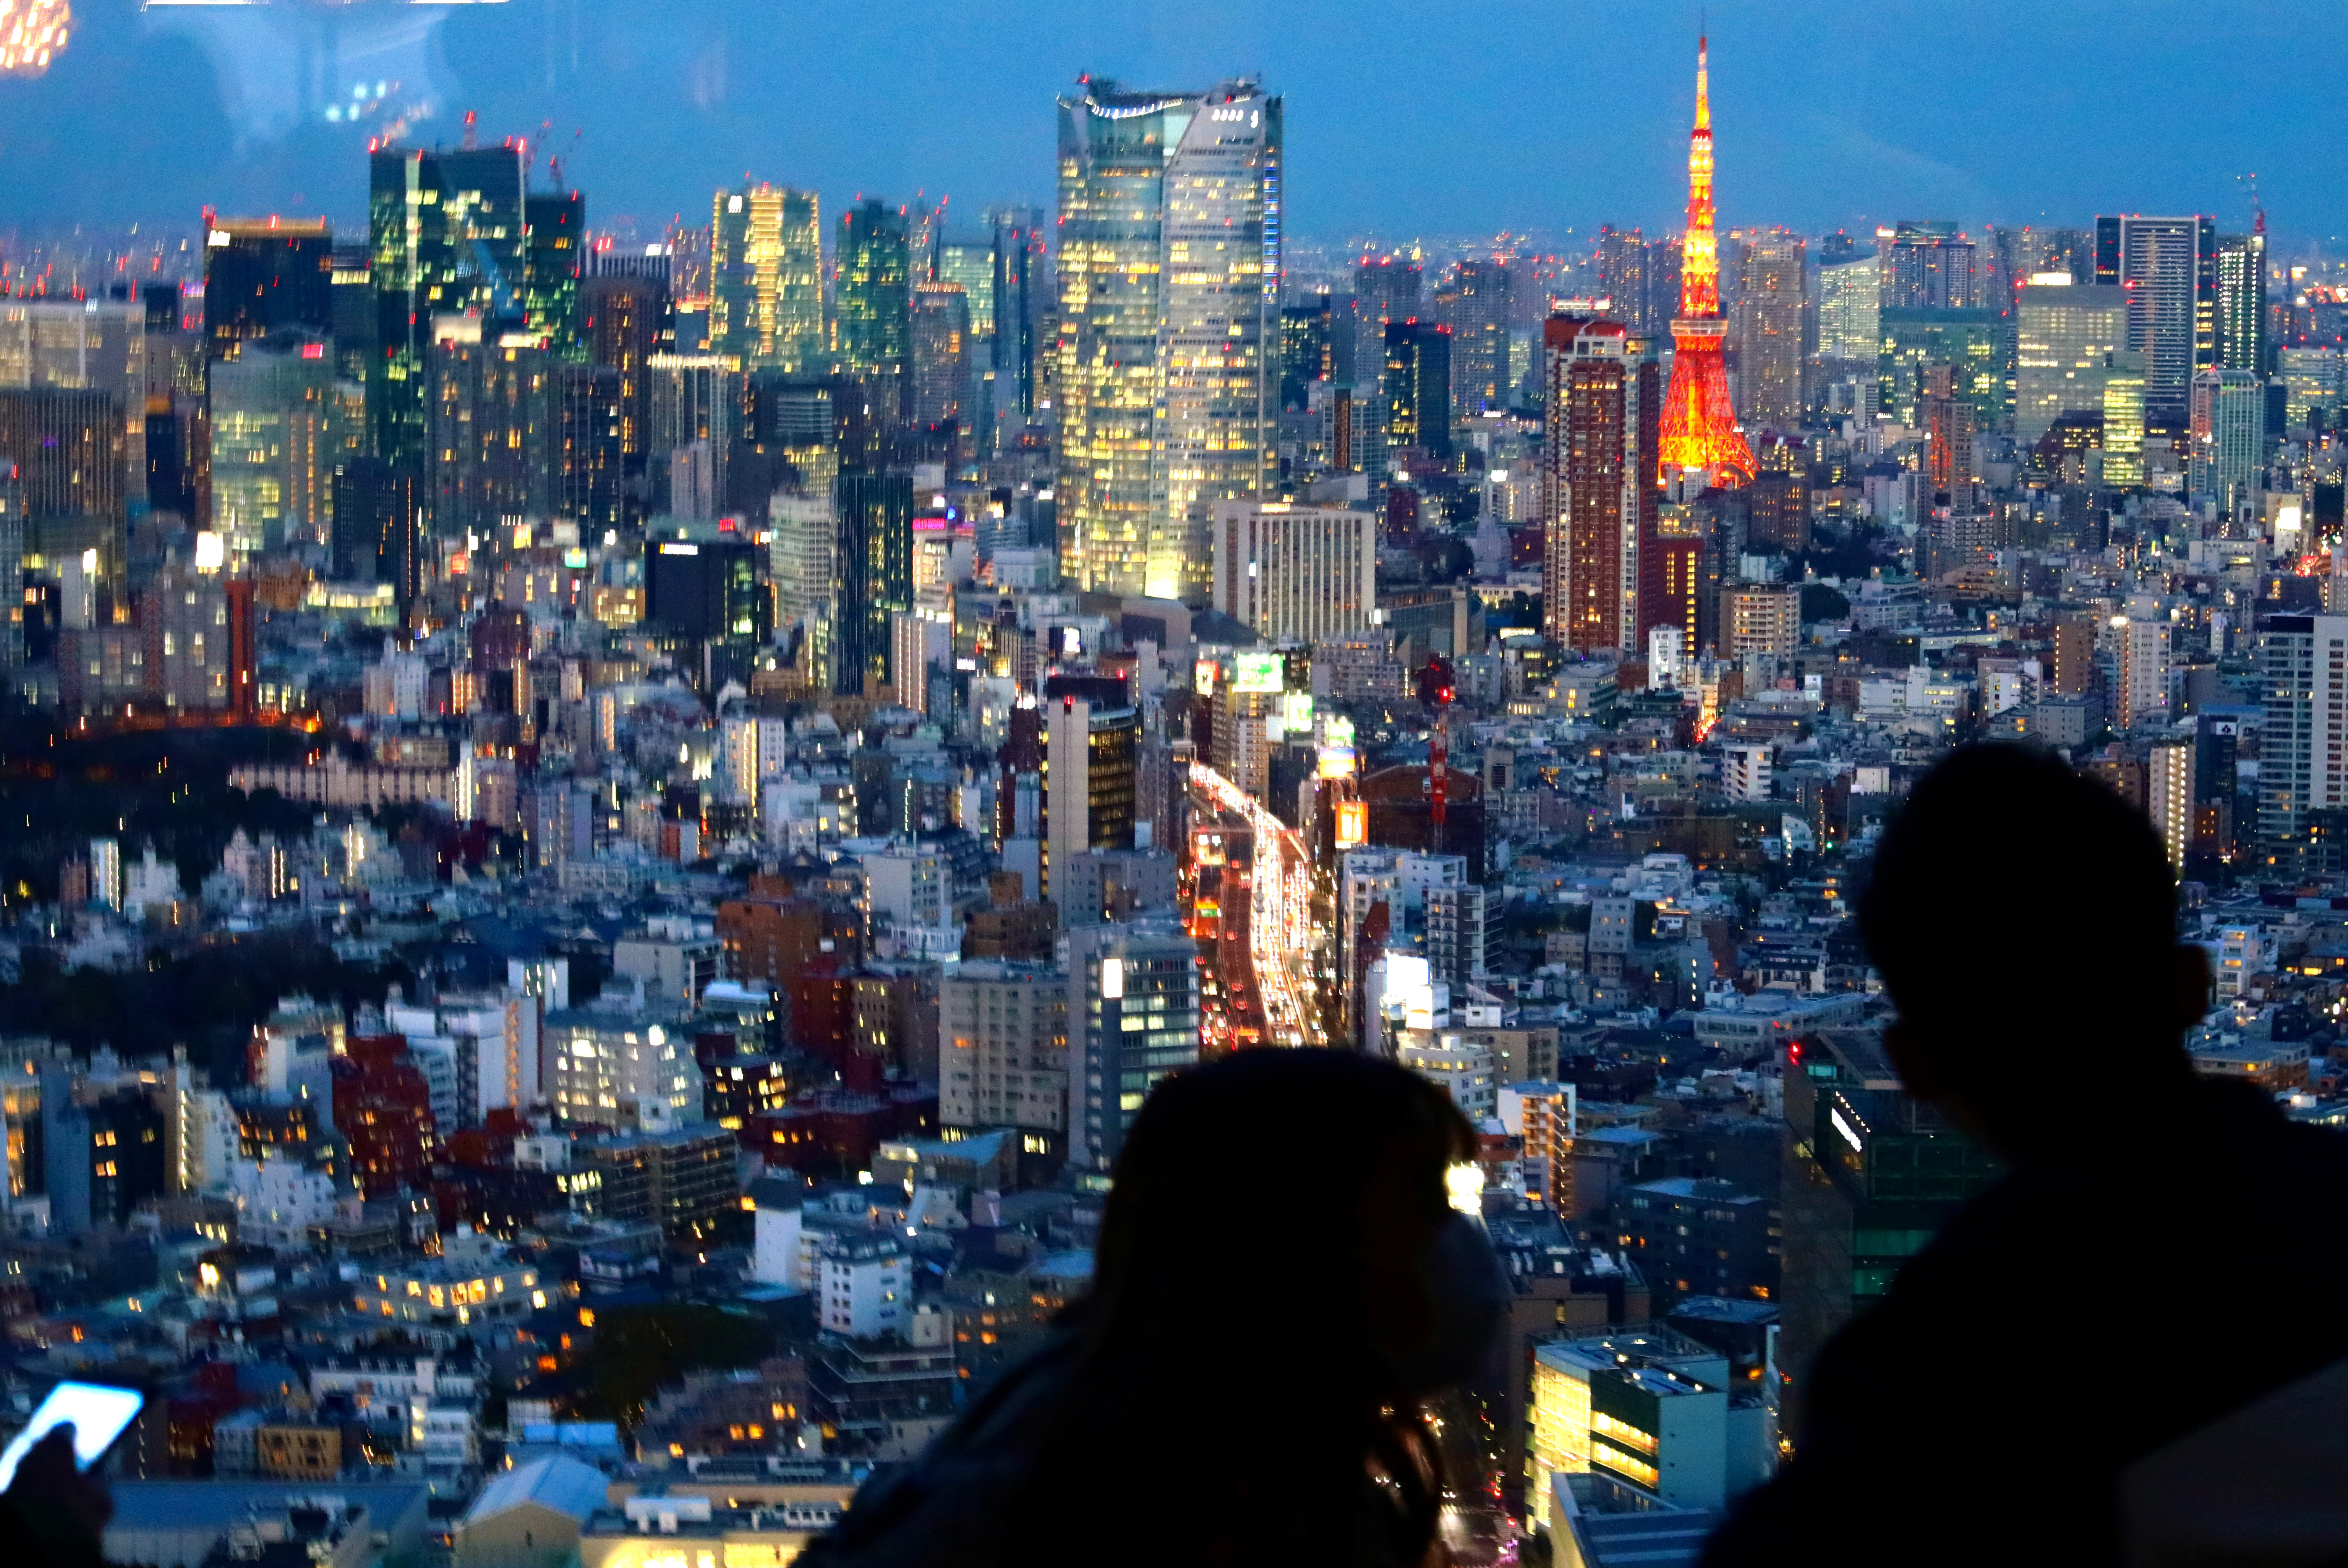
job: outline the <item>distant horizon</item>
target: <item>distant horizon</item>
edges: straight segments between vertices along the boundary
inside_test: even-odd
[[[1105,13],[1070,0],[1027,0],[1014,20],[927,0],[778,19],[747,0],[671,0],[655,25],[620,0],[520,0],[434,9],[365,0],[323,12],[298,5],[137,9],[135,0],[84,0],[70,46],[42,78],[0,80],[0,227],[118,224],[174,209],[324,214],[341,229],[364,211],[364,145],[413,98],[434,106],[408,139],[456,145],[470,106],[487,140],[529,131],[560,151],[595,213],[659,223],[744,174],[819,191],[831,207],[855,191],[1052,205],[1053,98],[1085,71],[1148,87],[1253,74],[1286,100],[1292,229],[1301,236],[1479,236],[1511,228],[1588,233],[1600,221],[1667,232],[1683,201],[1697,19],[1694,7],[1518,9],[1439,15],[1306,0],[1195,0],[1177,12]],[[1779,0],[1721,0],[1709,15],[1722,228],[1778,222],[1807,234],[1871,227],[1883,215],[2004,213],[2016,225],[2077,226],[2100,211],[2209,211],[2229,231],[2250,227],[2252,168],[2276,232],[2326,247],[2348,234],[2348,197],[2328,165],[2346,127],[2335,94],[2291,91],[2271,63],[2330,25],[2327,12],[2279,0],[2238,18],[2169,0],[2047,7],[1990,0],[1958,15],[1835,15],[1829,28]],[[327,23],[343,30],[341,78],[310,53]]]

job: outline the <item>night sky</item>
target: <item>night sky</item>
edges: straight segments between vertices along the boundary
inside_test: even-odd
[[[274,0],[272,8],[139,11],[132,0],[75,0],[77,37],[44,79],[0,79],[0,226],[194,218],[196,210],[318,211],[355,225],[364,211],[363,147],[377,119],[328,124],[321,112],[333,61],[299,39],[322,14],[438,28],[405,57],[438,100],[408,139],[456,143],[469,107],[489,139],[530,132],[569,150],[564,181],[587,191],[591,223],[706,213],[709,191],[745,175],[819,189],[829,215],[853,195],[950,194],[957,205],[1052,201],[1055,96],[1084,70],[1151,88],[1200,88],[1231,74],[1260,73],[1287,104],[1292,233],[1318,241],[1582,230],[1602,221],[1669,229],[1681,201],[1697,15],[1694,6],[1488,0],[1445,5],[1389,0],[890,0],[811,5],[800,0],[514,0],[429,12],[385,1]],[[2279,235],[2322,241],[2348,232],[2348,195],[2335,172],[2342,99],[2302,65],[2333,52],[2333,14],[2301,4],[1976,0],[1966,5],[1715,3],[1710,7],[1721,222],[1862,228],[1900,216],[2080,225],[2099,211],[2210,211],[2225,228],[2247,227],[2251,169]],[[244,29],[242,44],[199,39],[198,28]],[[384,112],[419,91],[403,79]]]

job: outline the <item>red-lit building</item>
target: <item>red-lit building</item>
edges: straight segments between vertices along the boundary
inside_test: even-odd
[[[399,1035],[351,1037],[346,1055],[333,1061],[335,1124],[351,1148],[353,1177],[365,1196],[372,1198],[423,1182],[429,1170],[438,1140],[427,1079]]]

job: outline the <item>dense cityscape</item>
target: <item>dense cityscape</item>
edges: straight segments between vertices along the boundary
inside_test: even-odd
[[[1711,60],[1696,46],[1693,123],[1652,104],[1654,139],[1689,138],[1682,225],[1361,248],[1292,238],[1280,84],[1248,77],[1173,92],[1086,76],[1057,99],[1055,204],[822,197],[767,179],[684,193],[676,223],[607,226],[545,148],[467,118],[456,147],[368,119],[365,226],[237,211],[0,244],[0,1428],[19,1427],[60,1376],[139,1387],[148,1401],[112,1456],[108,1562],[462,1568],[778,1568],[911,1463],[1086,1295],[1118,1156],[1155,1085],[1238,1052],[1290,1048],[1376,1056],[1437,1085],[1477,1135],[1449,1187],[1506,1268],[1509,1296],[1482,1371],[1435,1399],[1451,1562],[1694,1562],[1708,1530],[1790,1456],[1811,1359],[2003,1166],[1895,1072],[1853,903],[1885,824],[1935,761],[1985,738],[2052,748],[2150,819],[2216,984],[2187,1045],[2197,1074],[2255,1087],[2302,1124],[2348,1126],[2336,1024],[2348,975],[2348,568],[2339,411],[2348,404],[2348,279],[2265,215],[2094,213],[2028,227],[1920,216],[1851,233],[1715,224]],[[46,67],[64,8],[34,5],[34,39],[0,71]],[[1315,1193],[1265,1193],[1313,1227]]]

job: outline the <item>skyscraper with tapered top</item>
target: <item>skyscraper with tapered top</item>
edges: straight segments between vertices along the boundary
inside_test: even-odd
[[[1755,459],[1738,426],[1729,390],[1723,346],[1727,325],[1720,312],[1718,249],[1714,219],[1714,158],[1708,99],[1708,41],[1700,37],[1694,121],[1691,136],[1686,233],[1683,242],[1679,315],[1672,321],[1674,357],[1661,423],[1661,456],[1666,468],[1707,474],[1715,483],[1733,487],[1747,482],[1755,471]]]

